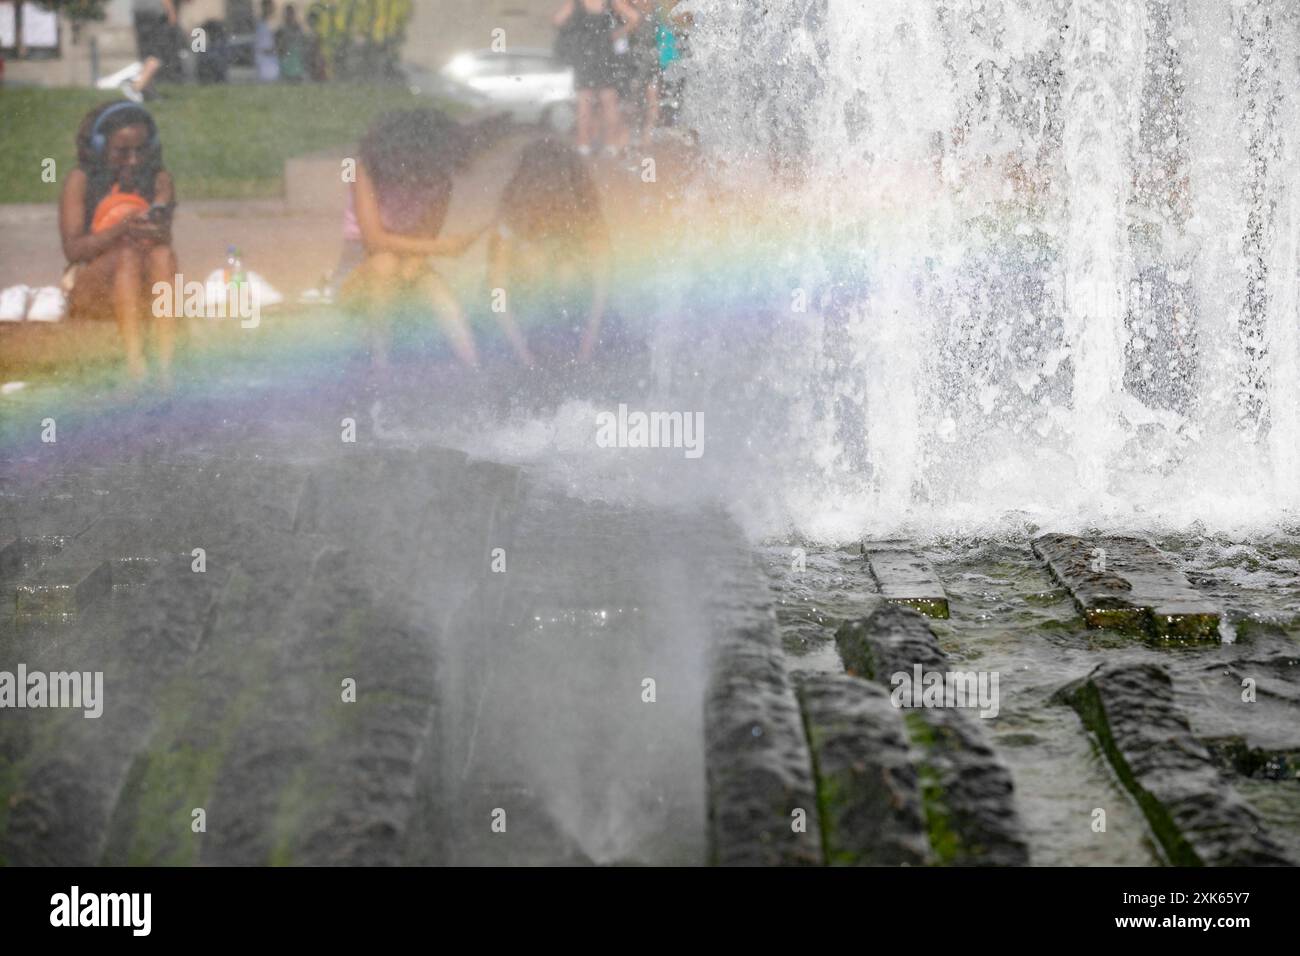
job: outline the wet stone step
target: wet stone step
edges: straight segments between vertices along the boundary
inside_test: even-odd
[[[1187,645],[1220,641],[1220,612],[1215,604],[1195,590],[1184,574],[1153,546],[1139,539],[1115,537],[1086,538],[1060,534],[1046,534],[1033,541],[1034,551],[1072,596],[1089,627],[1106,628],[1141,634],[1160,645]]]
[[[66,493],[52,494],[0,495],[0,536],[9,539],[54,536],[74,536],[85,530],[104,510],[108,496],[87,488],[83,493],[74,494]]]
[[[573,838],[554,817],[543,797],[526,784],[504,782],[474,782],[460,789],[452,814],[457,838],[452,846],[450,864],[460,866],[587,866],[593,863]]]
[[[1166,669],[1153,663],[1111,663],[1098,666],[1088,676],[1063,688],[1059,695],[1076,709],[1122,783],[1138,804],[1171,865],[1243,866],[1295,864],[1263,829],[1259,818],[1221,775],[1206,747],[1194,737],[1186,718],[1175,703],[1173,683]]]
[[[21,572],[26,560],[24,540],[15,536],[11,536],[7,538],[0,538],[0,579],[14,576]]]
[[[35,571],[23,577],[15,587],[15,613],[21,618],[77,614],[115,587],[139,586],[149,580],[155,567],[190,570],[189,556],[181,552],[179,533],[170,531],[158,517],[131,517],[106,515],[94,518],[88,527],[73,538],[20,539],[14,546],[25,563],[39,562]]]
[[[262,696],[237,731],[211,801],[215,816],[239,823],[212,831],[202,859],[220,864],[393,865],[402,862],[408,822],[415,812],[416,772],[433,727],[436,702],[433,639],[377,604],[360,571],[360,560],[346,550],[331,548],[319,554],[296,613],[264,678],[271,693]],[[355,681],[355,699],[343,700],[343,680]]]
[[[287,689],[270,681],[283,639],[306,612],[301,602],[322,547],[319,541],[267,532],[238,549],[221,566],[228,575],[214,602],[211,619],[186,667],[149,687],[155,715],[148,737],[132,763],[115,807],[102,862],[112,865],[191,865],[204,860],[209,842],[228,844],[237,840],[229,831],[244,825],[214,803],[218,787],[242,786],[259,795],[270,782],[262,777],[294,764],[294,755],[301,753],[301,744],[289,740],[278,752],[270,740],[259,752],[262,762],[257,772],[231,780],[228,775],[240,729],[278,695],[284,701]],[[191,827],[194,809],[206,811],[207,833],[195,833]],[[328,691],[339,700],[337,683]]]
[[[889,602],[908,606],[931,618],[947,619],[949,615],[948,599],[943,587],[929,562],[916,552],[898,548],[882,548],[866,543],[863,547],[864,556],[883,597]]]
[[[298,533],[318,533],[367,553],[366,579],[385,599],[443,627],[476,584],[487,573],[491,549],[504,546],[503,528],[519,494],[520,474],[517,468],[470,462],[463,452],[432,447],[417,449],[367,449],[360,456],[331,462],[313,472],[303,492],[296,529]],[[383,495],[368,495],[358,489],[383,488]],[[507,567],[517,565],[517,556],[507,553]]]
[[[1025,866],[1030,859],[1016,805],[1012,779],[1006,767],[999,761],[975,719],[958,710],[928,709],[908,711],[903,719],[913,745],[921,752],[917,760],[924,811],[932,849],[940,865],[967,866]]]
[[[1300,749],[1300,659],[1293,645],[1289,652],[1271,653],[1256,639],[1248,650],[1239,644],[1223,645],[1223,652],[1233,649],[1240,653],[1231,656],[1221,653],[1195,667],[1178,668],[1175,679],[1176,695],[1189,720],[1194,734],[1203,739],[1214,737],[1240,737],[1253,750],[1283,752]]]
[[[991,675],[953,671],[925,617],[909,607],[886,603],[867,617],[843,623],[835,636],[847,672],[879,683],[891,692],[891,705],[903,710],[903,723],[914,752],[930,846],[939,865],[1026,865],[1030,857],[1016,806],[1012,777],[988,743],[977,716],[986,700],[948,698],[948,687],[956,689],[959,677],[965,695],[982,685],[991,690]],[[923,688],[931,684],[939,690],[930,704]]]
[[[112,583],[115,588],[141,586],[148,582],[157,568],[193,573],[188,535],[163,514],[146,515],[106,515],[99,518],[73,541],[72,549],[75,553],[102,556],[109,560],[112,573]]]
[[[68,552],[49,562],[17,584],[13,591],[15,616],[21,620],[42,617],[72,616],[85,611],[95,602],[109,593],[112,587],[112,571],[109,561],[83,553]]]
[[[5,541],[0,541],[0,581],[11,581],[36,570],[44,563],[52,559],[62,551],[73,538],[65,536],[43,536],[39,537],[12,537]]]
[[[885,605],[866,617],[844,622],[836,632],[835,639],[845,667],[848,672],[889,686],[890,676],[896,673],[913,674],[915,666],[920,665],[924,671],[944,671],[947,667],[947,659],[926,620],[919,612],[897,605]]]
[[[626,507],[618,509],[570,498],[559,489],[525,483],[519,505],[485,517],[494,528],[460,532],[475,585],[442,632],[438,746],[450,808],[459,808],[476,787],[506,782],[526,788],[556,821],[555,827],[525,822],[535,839],[528,846],[529,861],[569,859],[563,836],[576,841],[586,856],[599,863],[698,865],[706,860],[706,792],[703,774],[702,679],[708,632],[699,604],[713,592],[700,587],[703,566],[731,569],[732,555],[711,564],[707,556],[729,524]],[[469,862],[480,851],[497,860],[510,839],[452,827],[442,836],[452,859]],[[504,574],[491,571],[485,530],[509,555]],[[471,813],[469,826],[478,827],[495,805]],[[652,678],[657,690],[647,701],[643,679]],[[512,476],[492,468],[504,485]]]
[[[356,450],[356,454],[323,463],[313,470],[303,490],[296,525],[298,531],[340,534],[350,539],[357,534],[380,535],[404,523],[408,525],[429,506],[441,503],[453,490],[464,491],[467,456],[461,452],[438,449],[365,448]],[[396,507],[397,502],[419,503],[417,513]],[[383,495],[366,493],[372,488],[384,488]],[[383,526],[376,532],[374,527],[377,522]]]
[[[0,753],[9,759],[8,773],[0,773],[0,801],[10,812],[0,815],[0,858],[16,865],[94,865],[100,863],[109,834],[109,823],[135,759],[150,738],[159,705],[158,690],[183,669],[202,640],[221,581],[219,574],[198,575],[155,567],[141,591],[115,594],[105,612],[72,626],[62,642],[43,641],[22,655],[29,667],[51,672],[74,671],[103,673],[99,716],[88,720],[80,710],[50,710],[10,713],[0,724]]]
[[[799,705],[788,672],[768,589],[749,549],[736,533],[726,534],[727,524],[703,540],[695,558],[709,567],[709,604],[701,613],[712,639],[703,717],[710,860],[720,865],[818,865],[824,862],[810,753]],[[794,831],[794,811],[805,810],[805,831]]]
[[[1279,781],[1300,781],[1300,747],[1290,750],[1276,751],[1253,747],[1241,736],[1207,738],[1204,742],[1211,756],[1219,766],[1241,776],[1257,779]]]
[[[910,761],[910,749],[898,708],[893,707],[888,693],[877,685],[849,675],[821,674],[805,676],[798,684],[798,693],[812,754],[826,859],[830,865],[924,865],[932,861],[917,771]]]
[[[157,525],[156,532],[182,542],[201,537],[193,546],[212,547],[259,533],[288,531],[293,528],[299,497],[309,471],[305,466],[288,461],[273,461],[239,455],[232,451],[226,458],[211,461],[182,452],[150,466],[120,467],[95,480],[112,494],[104,514],[128,519],[143,526]]]
[[[705,709],[706,760],[712,861],[721,866],[815,865],[823,862],[817,806],[808,747],[797,702],[774,631],[769,634],[742,633],[729,635],[718,643]],[[797,811],[802,811],[805,829],[801,833],[794,825]]]
[[[294,530],[301,497],[309,475],[306,468],[287,463],[255,459],[237,459],[193,467],[162,501],[160,511],[188,533],[212,543],[238,542],[249,535],[266,531],[283,532]]]

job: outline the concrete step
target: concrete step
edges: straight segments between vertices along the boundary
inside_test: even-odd
[[[904,709],[903,722],[914,751],[931,848],[938,863],[945,865],[1025,865],[1030,858],[1017,811],[1011,775],[988,744],[972,709],[973,701],[947,701],[945,692],[958,674],[951,666],[923,615],[913,609],[888,603],[866,617],[843,624],[835,635],[847,671],[891,689],[891,702]],[[932,682],[941,690],[934,704],[914,708],[915,699],[930,700],[919,686],[915,696],[904,692],[919,680],[923,686]],[[962,672],[968,688],[977,685],[979,674]]]
[[[864,543],[863,548],[865,559],[882,595],[886,601],[910,607],[929,617],[943,619],[949,618],[949,607],[946,593],[933,568],[923,556],[914,551],[891,547],[882,547]]]
[[[757,587],[759,569],[734,561],[724,566],[728,574],[716,583],[717,604],[712,613],[712,649],[704,720],[711,862],[722,865],[818,865],[825,861],[811,755],[794,686],[789,674],[765,588]],[[804,828],[793,825],[801,816]]]
[[[1098,666],[1088,676],[1063,688],[1060,697],[1075,708],[1123,785],[1139,805],[1170,864],[1182,866],[1224,866],[1293,865],[1298,861],[1288,860],[1281,846],[1264,832],[1257,814],[1244,802],[1217,769],[1209,752],[1193,735],[1186,718],[1175,703],[1172,679],[1164,668],[1152,663],[1111,663]]]
[[[159,693],[184,667],[203,640],[214,599],[221,586],[220,573],[194,574],[186,568],[150,567],[140,588],[114,594],[91,614],[69,623],[49,626],[32,635],[22,630],[2,643],[6,667],[23,660],[31,670],[102,672],[102,715],[88,720],[79,710],[7,711],[0,725],[0,765],[9,767],[0,794],[9,811],[0,815],[0,859],[19,865],[94,865],[101,861],[111,829],[109,824],[132,766],[149,741],[161,702]]]
[[[293,617],[278,637],[261,680],[267,690],[250,703],[248,715],[234,731],[209,803],[214,823],[204,844],[202,861],[220,865],[392,865],[403,861],[407,821],[414,815],[415,773],[433,730],[437,702],[433,638],[376,601],[361,572],[362,560],[346,550],[330,548],[317,555],[304,589],[296,596]],[[355,681],[355,701],[344,701],[343,681]]]
[[[798,685],[798,694],[812,754],[827,864],[836,865],[927,865],[934,860],[927,832],[919,780],[899,711],[891,705],[888,693],[876,685],[850,675],[808,674]]]
[[[1219,641],[1220,610],[1195,590],[1183,573],[1158,550],[1140,539],[1115,537],[1088,538],[1061,534],[1046,534],[1033,541],[1034,550],[1058,580],[1069,590],[1089,627],[1108,628],[1139,634],[1160,645],[1189,645]]]
[[[283,535],[265,537],[239,551],[238,560],[225,565],[230,575],[213,608],[211,623],[187,667],[150,688],[156,714],[148,741],[134,761],[117,801],[103,862],[113,865],[195,864],[204,860],[210,842],[236,841],[240,822],[214,803],[219,787],[230,785],[226,775],[239,756],[233,749],[241,729],[269,699],[287,690],[270,680],[282,638],[303,618],[302,594],[308,589],[316,559],[325,547],[318,541]],[[207,813],[207,834],[191,830],[192,811],[201,808]],[[242,785],[260,794],[264,782],[255,774],[241,778]]]

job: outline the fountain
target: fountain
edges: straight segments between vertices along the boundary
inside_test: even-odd
[[[711,401],[688,380],[707,366],[711,382],[754,380],[748,437],[765,436],[762,493],[781,505],[752,503],[757,528],[848,538],[864,529],[994,527],[1012,520],[1266,527],[1297,503],[1297,236],[1295,170],[1299,14],[1289,3],[1170,0],[1035,3],[1010,0],[855,3],[820,0],[742,6],[697,0],[688,115],[715,167],[698,191],[709,204],[682,214],[694,269],[667,278],[681,301],[703,301],[724,318],[715,332],[687,318],[662,333],[659,381],[682,386],[681,408]],[[698,354],[702,333],[717,351]]]

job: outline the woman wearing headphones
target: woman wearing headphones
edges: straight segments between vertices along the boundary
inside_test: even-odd
[[[122,337],[129,376],[137,383],[146,377],[143,328],[148,317],[162,311],[153,321],[160,385],[170,388],[175,317],[169,313],[174,297],[170,288],[179,269],[171,245],[171,212],[175,204],[173,177],[164,169],[157,127],[148,112],[134,103],[121,101],[99,106],[84,118],[76,137],[78,164],[65,181],[60,201],[60,228],[63,250],[70,264],[64,280],[71,318],[114,318]],[[168,284],[165,308],[154,310],[152,290],[158,282]]]

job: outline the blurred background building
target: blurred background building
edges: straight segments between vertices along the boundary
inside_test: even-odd
[[[459,52],[489,47],[495,29],[503,29],[509,47],[550,47],[554,36],[550,20],[560,0],[333,0],[327,3],[295,2],[300,19],[316,6],[336,21],[336,33],[349,23],[358,47],[366,45],[360,34],[371,33],[384,44],[384,56],[394,50],[400,62],[418,72],[435,72]],[[5,82],[46,86],[88,86],[137,60],[131,0],[76,0],[48,5],[30,0],[0,0],[0,56],[4,61]],[[258,0],[189,0],[181,4],[181,24],[187,32],[212,21],[221,21],[237,52],[252,34]],[[349,67],[360,77],[366,69],[382,70],[382,62],[352,58]],[[78,18],[75,12],[90,10],[99,19]],[[277,20],[285,3],[277,1]],[[231,79],[240,79],[237,67]]]

